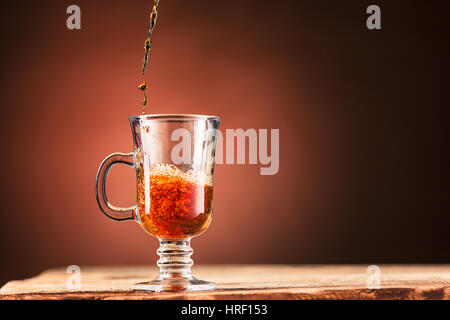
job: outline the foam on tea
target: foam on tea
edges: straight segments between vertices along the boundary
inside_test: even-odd
[[[174,165],[170,164],[155,164],[150,167],[150,173],[148,177],[138,173],[138,183],[137,190],[139,217],[144,228],[150,233],[160,238],[171,239],[191,237],[199,234],[206,229],[211,221],[211,213],[213,193],[213,189],[212,185],[206,183],[205,173],[202,171],[191,170],[184,172]],[[149,191],[145,195],[145,189]]]

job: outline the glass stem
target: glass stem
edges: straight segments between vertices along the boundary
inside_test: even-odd
[[[160,239],[160,246],[157,252],[160,258],[157,262],[157,264],[160,269],[160,273],[159,277],[166,278],[179,277],[188,278],[192,277],[191,272],[191,268],[194,263],[192,259],[190,258],[193,253],[193,250],[190,245],[190,239]]]

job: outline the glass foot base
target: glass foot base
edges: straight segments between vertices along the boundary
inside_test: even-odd
[[[133,287],[134,290],[141,290],[155,292],[168,292],[191,291],[196,291],[213,290],[216,288],[216,284],[212,282],[209,282],[197,279],[193,276],[187,277],[170,277],[166,278],[159,276],[151,281],[143,282],[135,284]]]

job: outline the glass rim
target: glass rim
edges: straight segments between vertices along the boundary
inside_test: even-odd
[[[207,121],[213,120],[220,121],[220,117],[211,115],[189,114],[147,114],[143,115],[131,116],[129,118],[130,121],[138,120],[162,120],[160,121],[169,120],[182,120],[187,121],[192,120],[190,121],[199,120],[209,120]]]

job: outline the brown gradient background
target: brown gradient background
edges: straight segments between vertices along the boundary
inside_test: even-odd
[[[449,177],[448,126],[449,90],[448,9],[444,1],[376,1],[382,8],[382,31],[368,31],[365,25],[367,1],[187,1],[161,0],[159,21],[155,30],[149,72],[151,113],[196,113],[220,115],[223,128],[280,128],[280,170],[277,176],[259,176],[259,165],[218,165],[215,178],[215,219],[207,232],[193,241],[195,263],[350,263],[449,262]],[[0,282],[26,277],[52,266],[89,265],[154,264],[157,242],[135,223],[110,221],[99,212],[94,193],[94,181],[99,164],[110,152],[130,152],[132,143],[127,117],[140,113],[137,84],[144,79],[139,75],[152,1],[45,1],[2,2],[1,9],[1,148]],[[111,201],[118,205],[131,205],[135,200],[134,172],[120,165],[112,170],[108,185]],[[82,30],[70,31],[65,27],[67,5],[78,4],[82,11]]]

